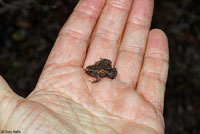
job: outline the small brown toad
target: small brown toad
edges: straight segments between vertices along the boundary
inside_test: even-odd
[[[100,78],[107,77],[111,79],[113,79],[117,76],[117,72],[116,68],[112,68],[112,62],[108,59],[100,59],[100,61],[95,62],[95,64],[94,65],[90,65],[85,68],[87,69],[84,69],[87,74],[92,76],[97,78],[95,79],[97,80],[92,81],[92,83],[95,83],[100,81],[102,79]]]

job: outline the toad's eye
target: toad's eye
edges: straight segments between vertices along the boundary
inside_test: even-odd
[[[90,73],[91,73],[95,72],[92,70],[87,71]]]

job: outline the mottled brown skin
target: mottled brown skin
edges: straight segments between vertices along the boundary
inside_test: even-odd
[[[95,83],[100,81],[102,79],[100,78],[107,77],[111,79],[113,79],[117,76],[117,72],[116,68],[112,68],[112,62],[108,59],[102,59],[99,61],[95,62],[95,64],[94,65],[90,65],[85,68],[87,69],[84,69],[87,74],[91,76],[96,77],[96,80],[92,81],[92,83]]]

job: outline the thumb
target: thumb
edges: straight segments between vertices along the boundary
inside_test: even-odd
[[[12,90],[8,84],[3,78],[4,77],[0,76],[0,103],[1,101],[4,97],[9,96],[16,95]]]
[[[16,107],[17,103],[23,100],[23,98],[22,98],[13,92],[12,90],[7,83],[3,78],[3,77],[0,76],[0,131],[2,127],[3,129],[4,127],[5,126],[7,121],[9,120],[10,116]]]

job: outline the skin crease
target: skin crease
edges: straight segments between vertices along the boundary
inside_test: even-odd
[[[37,84],[33,92],[26,98],[20,97],[13,92],[3,78],[0,76],[0,130],[20,130],[22,134],[164,134],[164,125],[163,112],[165,85],[166,84],[168,69],[168,43],[166,35],[160,30],[156,29],[150,31],[151,20],[153,12],[153,0],[80,0],[74,11],[62,28],[51,52]],[[110,59],[117,69],[118,73],[117,77],[113,80],[104,77],[100,82],[93,84],[89,81],[93,79],[85,73],[83,69],[87,66],[93,64],[101,58],[105,58]]]

